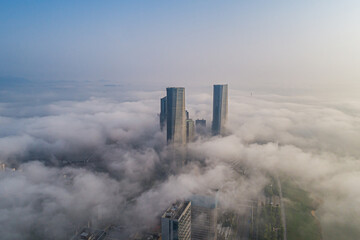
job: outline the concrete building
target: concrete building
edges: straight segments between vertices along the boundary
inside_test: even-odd
[[[167,98],[166,96],[162,98],[161,97],[160,104],[161,109],[160,114],[160,128],[162,132],[164,128],[166,123],[167,115]]]
[[[194,140],[195,136],[195,128],[194,121],[191,119],[187,119],[186,122],[186,138],[187,142],[192,142]]]
[[[191,240],[217,240],[217,205],[215,197],[195,195],[191,197]]]
[[[161,218],[161,224],[162,240],[188,240],[192,239],[191,236],[191,201],[179,201],[174,204],[168,208]]]
[[[186,143],[186,125],[185,102],[185,89],[181,87],[172,87],[167,89],[167,94],[166,98],[167,106],[167,139],[168,143],[173,143],[182,145]]]
[[[215,135],[224,134],[225,128],[225,124],[227,120],[228,110],[228,86],[229,85],[226,84],[222,85],[214,85],[213,100],[213,114],[212,131],[213,135]]]

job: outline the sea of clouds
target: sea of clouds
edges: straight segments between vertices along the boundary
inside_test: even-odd
[[[229,108],[228,135],[223,137],[202,136],[188,146],[188,164],[178,171],[174,168],[176,161],[166,143],[166,136],[159,128],[159,100],[166,91],[153,91],[143,92],[124,90],[115,85],[116,91],[103,90],[103,94],[83,94],[84,90],[79,89],[81,97],[74,99],[68,91],[52,89],[52,94],[47,94],[45,90],[33,92],[10,90],[6,94],[15,98],[1,99],[0,108],[0,162],[6,164],[6,169],[0,172],[0,232],[3,239],[67,239],[79,229],[89,223],[98,229],[114,223],[123,226],[130,232],[144,229],[158,223],[159,214],[172,202],[180,198],[187,198],[194,194],[205,194],[221,188],[219,197],[223,207],[239,211],[238,203],[256,198],[269,181],[268,173],[288,177],[321,202],[317,213],[322,225],[324,239],[360,239],[360,190],[358,186],[360,179],[360,102],[318,98],[314,96],[284,96],[268,94],[253,94],[233,90],[229,91]],[[200,92],[185,96],[191,119],[205,118],[209,127],[212,116],[212,92]],[[246,169],[246,176],[237,173],[238,168]]]

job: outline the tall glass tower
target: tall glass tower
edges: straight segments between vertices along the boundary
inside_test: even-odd
[[[186,144],[186,125],[185,102],[185,89],[182,87],[172,87],[167,89],[167,97],[166,95],[167,103],[167,139],[168,143]]]
[[[212,131],[213,135],[217,135],[222,134],[224,133],[225,129],[224,127],[227,119],[228,111],[228,87],[227,83],[222,85],[214,85],[213,100],[213,114]]]
[[[160,103],[161,108],[160,117],[160,125],[161,131],[163,130],[166,122],[167,114],[167,98],[166,96],[162,98],[161,99]]]

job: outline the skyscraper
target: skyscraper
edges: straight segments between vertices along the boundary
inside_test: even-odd
[[[191,201],[181,201],[174,204],[168,208],[161,218],[161,224],[162,240],[191,240]]]
[[[186,109],[185,112],[186,116],[186,120],[190,119],[189,118],[189,113]]]
[[[166,96],[162,98],[161,99],[160,104],[161,108],[160,117],[160,127],[161,131],[162,131],[165,125],[167,117],[167,98]]]
[[[181,87],[177,88],[173,87],[171,88],[167,88],[167,101],[166,99],[167,105],[167,139],[168,143],[185,144],[186,142],[186,125],[185,102],[185,89]]]
[[[206,124],[206,120],[204,119],[198,119],[195,121],[195,125],[196,133],[199,135],[206,135],[207,133]]]
[[[205,129],[206,125],[206,120],[204,119],[197,119],[195,122],[196,127],[204,127]]]
[[[194,140],[195,134],[195,130],[194,121],[191,119],[187,119],[186,122],[186,136],[187,142],[192,142]]]
[[[212,131],[213,135],[223,134],[225,129],[224,128],[227,119],[228,109],[228,86],[229,85],[226,84],[222,85],[214,85],[213,100],[213,114]]]

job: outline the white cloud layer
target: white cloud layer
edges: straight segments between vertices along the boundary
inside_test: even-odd
[[[360,191],[357,185],[360,180],[359,148],[360,142],[360,110],[357,102],[336,102],[307,97],[288,97],[272,95],[246,96],[243,92],[232,91],[230,95],[228,137],[200,138],[188,146],[193,161],[177,174],[171,174],[174,159],[169,156],[164,133],[159,132],[157,115],[161,93],[126,93],[132,101],[116,101],[111,98],[92,98],[82,101],[55,101],[41,107],[42,114],[21,117],[9,110],[6,104],[0,108],[0,161],[11,167],[16,167],[18,171],[0,171],[0,222],[3,239],[33,238],[38,239],[64,239],[74,232],[74,227],[81,227],[90,221],[98,228],[113,222],[127,226],[132,230],[140,229],[157,221],[157,216],[171,202],[178,198],[190,196],[195,193],[206,193],[221,187],[220,200],[224,207],[236,209],[238,202],[256,197],[268,181],[265,173],[280,174],[291,178],[315,197],[322,200],[318,212],[326,239],[356,239],[360,237],[358,227],[360,223]],[[187,105],[193,118],[204,118],[211,122],[211,96],[203,93],[192,95]],[[86,168],[63,163],[90,160]],[[240,166],[248,171],[247,177],[235,173]],[[19,107],[19,111],[26,111],[27,106]]]

